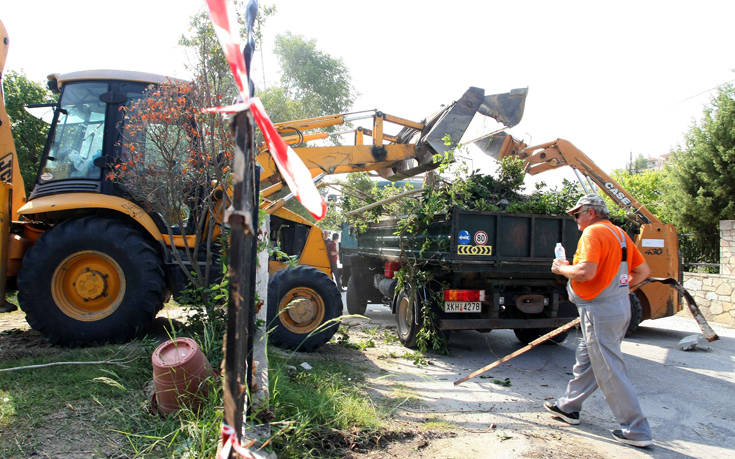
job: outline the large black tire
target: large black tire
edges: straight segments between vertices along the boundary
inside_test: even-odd
[[[123,222],[114,219],[91,216],[64,222],[44,233],[25,255],[18,277],[18,300],[31,327],[39,331],[52,343],[67,345],[82,345],[107,342],[125,342],[147,327],[163,305],[165,289],[164,272],[159,254],[137,229]]]
[[[360,280],[356,276],[351,276],[348,282],[346,296],[347,309],[350,314],[364,314],[366,310],[368,301],[362,290],[363,290],[359,284]]]
[[[279,347],[307,352],[315,350],[328,341],[338,329],[338,323],[334,320],[341,315],[343,307],[340,294],[334,282],[322,271],[310,266],[301,265],[291,268],[281,269],[270,278],[268,293],[268,321],[267,328],[270,332],[269,341]]]
[[[416,295],[410,295],[406,289],[402,289],[398,294],[396,301],[396,310],[397,334],[400,341],[404,346],[411,349],[415,349],[417,344],[417,334],[421,327],[417,323],[421,323],[420,317],[416,318],[416,311],[420,311],[420,307],[414,307],[417,300]]]
[[[638,327],[642,320],[643,314],[643,310],[641,302],[634,293],[629,294],[630,300],[631,313],[631,317],[625,336],[628,337],[632,336],[636,331]]]

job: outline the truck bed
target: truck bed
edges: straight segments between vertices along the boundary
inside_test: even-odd
[[[373,225],[365,232],[359,235],[357,248],[343,250],[346,255],[355,254],[375,256],[388,261],[398,261],[402,258],[449,266],[452,271],[491,271],[496,273],[539,274],[551,274],[549,270],[556,243],[561,241],[570,259],[576,248],[579,232],[573,219],[566,216],[556,216],[473,211],[455,208],[446,219],[433,222],[425,234],[399,234],[398,218],[392,218]]]

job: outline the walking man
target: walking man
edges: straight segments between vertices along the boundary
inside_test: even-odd
[[[579,414],[583,402],[599,387],[621,428],[612,431],[613,438],[620,442],[639,447],[649,446],[652,442],[652,433],[646,417],[642,413],[635,391],[627,374],[620,346],[630,320],[629,285],[635,285],[648,277],[650,270],[641,253],[627,234],[609,221],[609,212],[602,198],[592,193],[580,198],[572,209],[568,210],[582,232],[572,264],[566,260],[554,259],[551,271],[569,279],[567,289],[570,300],[577,305],[581,321],[582,338],[578,344],[572,378],[569,382],[564,395],[554,403],[544,402],[545,409],[569,424],[579,424]]]
[[[330,263],[331,270],[332,270],[334,279],[337,286],[340,291],[342,290],[341,277],[341,271],[338,266],[338,258],[339,254],[338,245],[339,233],[333,233],[331,240],[327,239],[326,246]]]

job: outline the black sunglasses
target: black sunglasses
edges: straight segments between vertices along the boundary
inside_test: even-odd
[[[582,213],[587,211],[589,209],[582,209],[584,210],[580,210],[572,214],[573,218],[576,220]]]

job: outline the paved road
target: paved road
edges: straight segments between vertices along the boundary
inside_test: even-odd
[[[681,338],[699,332],[695,322],[684,316],[642,322],[636,335],[622,343],[628,369],[654,433],[654,447],[642,450],[618,444],[611,439],[609,431],[617,427],[600,391],[585,402],[581,426],[569,426],[553,419],[542,410],[543,401],[561,394],[571,373],[578,331],[574,330],[563,344],[541,346],[493,370],[484,378],[475,378],[457,387],[453,386],[453,381],[521,347],[511,330],[496,330],[489,333],[457,332],[450,337],[451,356],[432,356],[430,366],[417,367],[405,359],[373,359],[383,349],[372,350],[371,362],[390,376],[375,380],[377,392],[393,390],[386,381],[410,391],[421,401],[410,408],[395,410],[400,418],[420,422],[430,419],[441,419],[457,426],[457,437],[437,441],[420,455],[433,454],[439,457],[515,457],[522,455],[533,457],[704,457],[735,457],[735,330],[712,324],[721,339],[711,344],[712,352],[683,352],[676,346]],[[362,325],[369,327],[394,327],[395,321],[386,306],[370,305]],[[511,382],[509,388],[496,384],[507,379]],[[496,427],[486,432],[493,423]]]

